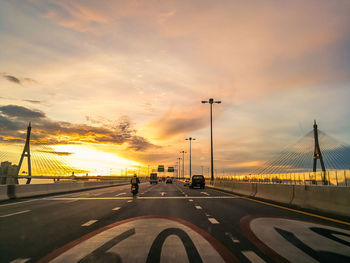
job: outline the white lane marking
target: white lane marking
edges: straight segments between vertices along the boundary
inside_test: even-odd
[[[99,220],[91,220],[81,225],[82,226],[89,226],[93,224]]]
[[[206,192],[201,192],[201,193],[206,195],[208,196],[211,195]]]
[[[195,206],[196,209],[202,209],[202,207],[200,206]]]
[[[126,194],[127,193],[120,193],[116,195],[114,196],[118,196]]]
[[[337,234],[331,234],[334,236],[347,242],[350,242],[350,237],[345,236]]]
[[[213,224],[219,224],[219,222],[214,218],[208,218],[209,221]]]
[[[128,200],[127,202],[129,203],[133,201],[134,200]]]
[[[116,211],[120,209],[120,207],[116,207],[112,209],[112,210]]]
[[[187,200],[190,202],[193,202],[193,200],[191,199]]]
[[[17,259],[16,259],[10,262],[11,263],[24,263],[29,261],[31,259],[29,258],[24,258],[26,259],[19,258]]]
[[[23,210],[25,211],[21,211],[9,214],[4,215],[0,215],[0,218],[3,218],[15,215],[26,213],[32,211],[30,210]]]
[[[265,261],[258,256],[255,252],[251,251],[242,251],[242,254],[247,258],[248,258],[249,261],[253,263],[265,263]]]
[[[161,194],[163,197],[166,193],[165,192],[161,192]]]
[[[147,196],[148,197],[137,197],[137,199],[185,199],[192,198],[188,200],[199,199],[236,199],[241,197],[221,196],[191,196],[187,197],[183,196],[164,196],[160,197],[155,196],[151,197]],[[60,200],[75,200],[73,199],[82,200],[124,200],[135,199],[132,197],[61,197],[54,197],[50,198],[46,198],[45,200],[57,201]]]
[[[29,202],[37,201],[41,200],[45,200],[44,198],[41,198],[37,199],[30,200],[18,202],[13,203],[5,204],[0,205],[0,207],[15,205]]]
[[[206,216],[209,217],[212,215],[205,213]]]
[[[71,200],[64,202],[67,203],[72,203],[80,200],[76,199],[73,199],[75,200]]]
[[[232,235],[230,232],[226,232],[225,235],[226,235],[231,239],[233,243],[240,243],[240,241],[236,238],[233,236]]]

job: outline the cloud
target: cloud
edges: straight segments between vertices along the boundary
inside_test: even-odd
[[[21,82],[18,78],[11,75],[3,75],[3,77],[9,81],[17,84],[21,84]]]
[[[5,106],[0,106],[0,112],[4,115],[10,117],[31,118],[29,119],[44,118],[45,116],[46,115],[42,112],[37,110],[31,110],[27,108],[21,106],[15,105],[9,105]]]
[[[7,105],[5,106],[0,106],[0,136],[2,136],[4,141],[14,142],[15,141],[23,141],[25,135],[24,131],[30,120],[33,128],[31,136],[33,144],[45,144],[52,145],[56,144],[87,143],[107,143],[121,145],[126,144],[128,148],[137,151],[144,151],[155,146],[146,139],[138,135],[129,118],[124,116],[112,125],[103,127],[99,126],[92,126],[84,124],[76,124],[51,120],[42,111],[31,109],[16,105]]]

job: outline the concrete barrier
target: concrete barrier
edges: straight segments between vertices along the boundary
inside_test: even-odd
[[[47,185],[49,184],[36,184],[34,185],[15,185],[14,194],[16,198],[21,198],[48,194],[48,189]]]
[[[210,187],[234,193],[258,198],[281,203],[315,211],[328,213],[340,216],[350,217],[350,187],[321,186],[311,185],[292,185],[274,184],[252,183],[247,183],[224,180],[215,180],[213,185],[208,187]]]
[[[9,199],[7,192],[7,185],[0,185],[0,201],[7,200]]]
[[[293,198],[294,194],[294,185],[274,184],[257,184],[257,191],[255,197],[263,199],[270,200],[282,203],[289,204],[290,204]]]
[[[302,208],[306,208],[324,212],[329,213],[350,217],[350,187],[344,187],[322,186],[300,185],[294,185],[294,197],[291,204]]]
[[[257,184],[255,183],[234,182],[233,182],[232,187],[232,192],[235,193],[250,196],[255,196],[257,189]]]

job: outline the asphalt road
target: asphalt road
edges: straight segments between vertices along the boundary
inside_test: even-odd
[[[74,193],[0,203],[0,262],[81,262],[259,262],[350,262],[350,227],[349,223],[316,216],[299,212],[210,189],[189,189],[180,182],[172,184],[161,183],[154,185],[144,183],[140,185],[140,191],[136,199],[132,197],[128,185],[93,190]]]

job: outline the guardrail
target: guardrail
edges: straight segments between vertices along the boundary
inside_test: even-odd
[[[317,172],[291,173],[281,174],[252,174],[246,175],[224,176],[218,176],[214,178],[222,180],[231,180],[239,182],[252,182],[257,183],[280,184],[307,185],[322,185],[335,186],[350,187],[350,170],[333,170],[335,171]],[[323,184],[325,180],[326,184]]]

